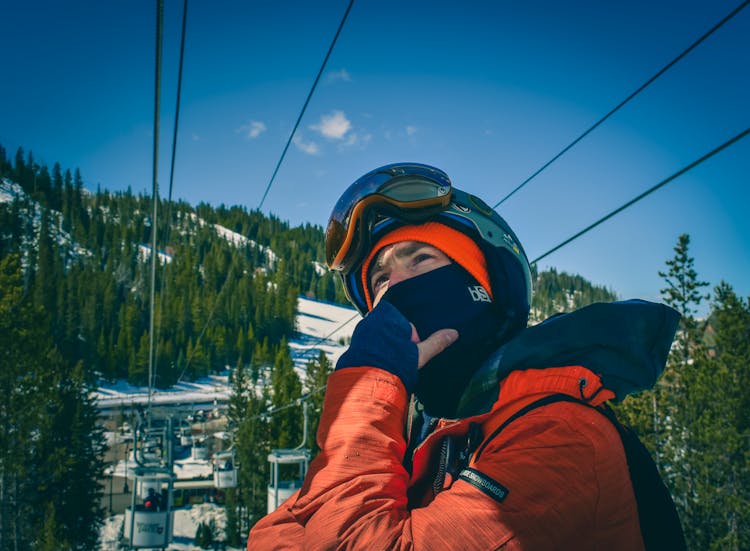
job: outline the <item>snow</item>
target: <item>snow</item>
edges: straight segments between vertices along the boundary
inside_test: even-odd
[[[180,382],[173,387],[165,390],[153,389],[151,395],[151,403],[160,405],[177,404],[207,404],[222,403],[227,401],[231,392],[227,372],[222,374],[212,375],[200,379],[194,382]],[[93,394],[99,409],[110,409],[123,406],[128,407],[137,404],[144,406],[149,402],[149,387],[132,385],[124,381],[118,381],[114,383],[102,382],[99,387]]]
[[[296,320],[297,334],[288,342],[295,369],[304,383],[307,362],[317,359],[321,349],[334,365],[347,346],[355,325],[361,318],[355,309],[340,305],[299,296],[298,303],[298,315]],[[218,405],[226,403],[231,393],[228,371],[199,379],[193,382],[181,382],[167,390],[153,389],[151,395],[151,405],[202,404]],[[149,400],[149,387],[135,386],[123,381],[113,383],[102,382],[99,387],[93,394],[99,410],[110,410],[121,407],[130,407],[137,404],[145,407]]]
[[[219,236],[225,239],[236,247],[250,245],[251,247],[260,249],[265,255],[270,267],[275,265],[278,257],[270,248],[260,245],[256,242],[247,238],[243,235],[238,233],[218,224],[212,224],[213,228]],[[208,223],[194,213],[190,213],[190,217],[194,220],[198,222],[201,227]]]
[[[7,179],[3,178],[0,182],[0,203],[9,203],[13,202],[15,198],[21,196],[26,195],[20,185],[14,183]]]
[[[317,300],[300,297],[298,301],[298,313],[296,321],[297,336],[289,341],[289,345],[295,368],[303,382],[306,366],[309,361],[317,359],[321,350],[325,352],[328,358],[334,365],[347,346],[355,326],[361,318],[358,312],[353,308]]]
[[[63,217],[59,211],[48,210],[50,229],[50,235],[65,253],[66,262],[81,256],[93,256],[91,252],[78,244],[67,231],[63,230]],[[29,261],[30,253],[37,250],[37,238],[41,229],[43,209],[37,201],[31,201],[30,208],[33,212],[29,212],[26,206],[21,207],[31,221],[34,237],[31,241],[28,236],[24,235],[22,246],[24,267]],[[3,177],[0,181],[0,203],[11,203],[17,199],[27,201],[28,197],[21,186]]]
[[[214,504],[201,504],[174,510],[174,519],[173,540],[167,548],[171,551],[198,551],[202,549],[192,543],[199,525],[203,522],[207,524],[213,519],[219,533],[223,534],[226,524],[226,515],[224,509]],[[100,551],[116,551],[120,532],[124,519],[124,514],[119,514],[106,519],[105,523],[101,530]],[[231,551],[245,549],[227,546],[227,551]]]
[[[151,250],[152,249],[150,245],[139,244],[139,259],[144,262],[151,258]],[[172,256],[158,249],[158,257],[159,261],[162,265],[168,263],[172,261]]]

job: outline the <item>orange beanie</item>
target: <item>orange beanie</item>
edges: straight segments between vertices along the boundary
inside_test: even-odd
[[[478,281],[492,297],[492,291],[485,257],[476,243],[466,235],[443,224],[436,222],[429,222],[419,225],[409,225],[398,228],[382,237],[373,248],[362,264],[361,275],[365,298],[369,311],[373,308],[368,282],[368,273],[371,262],[379,251],[389,245],[404,241],[416,241],[426,243],[440,250],[462,267]]]

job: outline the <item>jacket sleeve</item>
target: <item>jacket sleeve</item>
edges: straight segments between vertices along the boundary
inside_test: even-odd
[[[300,492],[296,492],[281,505],[278,509],[259,520],[253,527],[248,538],[247,551],[258,550],[289,551],[302,549],[304,544],[304,529],[290,513],[289,505],[297,499]]]
[[[407,509],[407,491],[409,476],[402,464],[406,446],[403,430],[409,396],[397,377],[378,368],[342,369],[330,376],[318,437],[321,453],[313,463],[297,500],[291,507],[291,512],[305,528],[305,549],[415,549],[419,550],[484,549],[499,547],[488,542],[508,542],[510,531],[498,531],[498,504],[470,484],[456,483],[426,507],[412,510]]]

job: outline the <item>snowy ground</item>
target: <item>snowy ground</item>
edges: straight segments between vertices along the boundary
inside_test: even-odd
[[[334,365],[349,343],[353,330],[361,317],[355,309],[320,301],[300,297],[298,301],[297,334],[289,343],[292,356],[297,371],[303,381],[306,366],[308,361],[317,359],[320,350],[323,350]]]
[[[333,365],[343,352],[360,317],[358,313],[352,308],[300,297],[298,301],[297,333],[289,344],[296,371],[304,382],[305,369],[308,361],[317,359],[320,350],[324,351]],[[155,405],[200,404],[222,404],[227,401],[231,392],[228,381],[228,373],[203,378],[193,382],[182,382],[167,390],[152,390],[151,403]],[[149,399],[147,387],[138,387],[122,381],[115,383],[103,383],[94,394],[100,410],[114,410],[122,406],[128,408],[135,404],[146,405]]]
[[[226,516],[223,508],[213,504],[202,504],[175,510],[174,519],[173,541],[169,545],[168,550],[173,551],[197,551],[201,549],[193,543],[198,526],[202,523],[208,523],[212,518],[218,530],[223,533],[226,523]],[[124,521],[124,515],[120,514],[107,519],[101,531],[100,551],[117,551],[120,532]],[[226,547],[227,551],[240,550],[244,548]]]

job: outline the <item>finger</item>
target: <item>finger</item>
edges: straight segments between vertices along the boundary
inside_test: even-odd
[[[373,300],[373,309],[379,303],[383,295],[387,292],[388,288],[388,284],[386,283],[380,286],[380,288]]]
[[[423,341],[417,343],[418,351],[418,368],[422,368],[425,364],[456,341],[458,338],[458,332],[454,329],[440,329]]]

